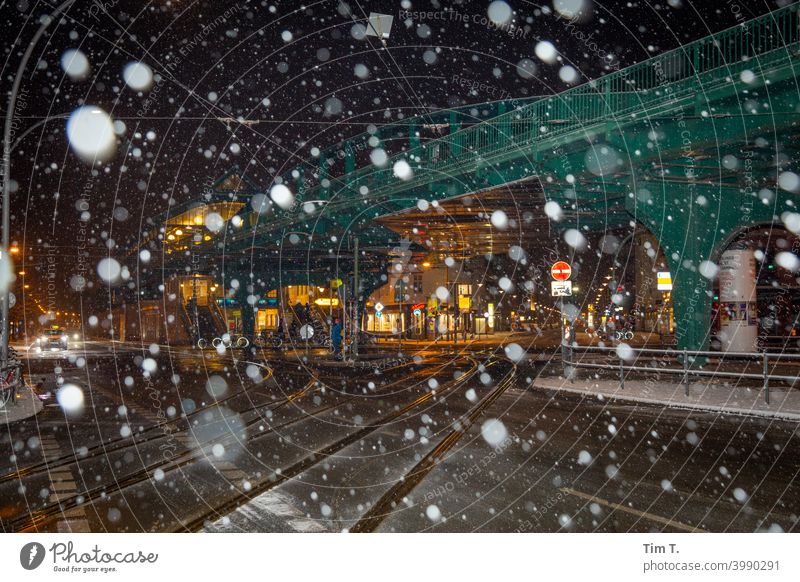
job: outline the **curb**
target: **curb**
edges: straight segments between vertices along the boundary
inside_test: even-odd
[[[652,405],[657,405],[680,410],[690,410],[753,417],[800,422],[800,413],[739,408],[727,408],[704,404],[653,399],[625,393],[621,391],[610,393],[601,389],[584,390],[567,386],[544,386],[535,381],[527,386],[530,388],[538,390],[563,391],[586,396],[601,396],[610,400],[620,400]]]
[[[32,387],[26,384],[19,391],[27,390],[29,394],[28,398],[22,400],[15,405],[13,404],[8,407],[0,408],[0,424],[8,424],[13,423],[31,418],[40,413],[44,408],[44,404],[35,392]],[[30,409],[32,406],[32,413],[30,410],[20,411],[20,409],[25,408]],[[17,412],[17,415],[12,414]]]

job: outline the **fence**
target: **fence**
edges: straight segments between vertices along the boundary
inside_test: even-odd
[[[661,373],[681,376],[685,395],[689,397],[690,385],[690,376],[740,379],[755,379],[761,381],[766,404],[770,404],[770,381],[780,381],[795,385],[800,379],[797,375],[785,375],[770,373],[770,364],[773,372],[781,361],[800,361],[800,354],[768,353],[722,352],[642,348],[633,350],[633,364],[626,364],[626,359],[618,355],[617,348],[578,346],[573,346],[568,352],[563,364],[576,368],[581,368],[616,371],[619,373],[620,388],[624,390],[625,372]],[[719,365],[742,360],[749,361],[753,360],[761,362],[761,373],[741,372],[718,369]],[[680,360],[681,368],[653,367],[635,365],[640,355],[649,355],[671,361]],[[617,355],[619,363],[603,363],[576,361],[573,357],[576,351],[585,354]],[[720,360],[715,363],[717,369],[709,370],[693,367],[693,363],[706,358],[714,358]]]

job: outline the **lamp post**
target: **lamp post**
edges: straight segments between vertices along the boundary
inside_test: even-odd
[[[404,297],[405,285],[401,274],[399,281],[399,315],[398,330],[399,334],[398,339],[398,356],[402,355],[403,329],[403,301]]]

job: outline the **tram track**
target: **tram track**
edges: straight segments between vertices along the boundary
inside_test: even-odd
[[[375,531],[380,525],[402,502],[440,462],[444,460],[447,454],[469,430],[475,422],[513,383],[516,373],[517,366],[513,364],[510,371],[498,382],[494,389],[490,392],[465,414],[461,418],[457,424],[457,428],[453,428],[435,448],[426,455],[408,471],[385,493],[378,500],[348,531],[355,533],[367,533]]]
[[[409,403],[334,442],[314,451],[280,471],[273,480],[267,480],[253,487],[247,494],[238,496],[214,508],[214,510],[192,519],[174,531],[196,532],[202,530],[209,521],[229,513],[260,495],[300,475],[354,443],[358,442],[388,424],[393,422],[414,409],[428,402],[436,395],[444,394],[469,381],[477,372],[479,368],[478,361],[471,357],[463,358],[470,363],[470,369],[454,379],[434,390],[429,391]]]
[[[10,473],[0,475],[0,485],[12,481],[33,477],[40,473],[46,473],[51,470],[76,463],[94,457],[93,453],[101,452],[105,454],[117,452],[135,446],[142,446],[165,437],[161,434],[150,438],[132,440],[128,437],[120,437],[99,443],[87,449],[86,454],[81,454],[74,452],[52,460],[44,460]],[[139,435],[153,432],[157,429],[162,429],[166,426],[171,426],[186,422],[190,424],[192,419],[210,410],[245,394],[248,390],[241,390],[215,401],[208,405],[196,409],[189,413],[147,427]],[[269,380],[273,373],[271,368],[254,362],[241,362],[243,363],[257,365],[266,369],[268,373],[264,380]]]
[[[198,448],[185,450],[179,455],[166,462],[159,461],[116,480],[113,485],[105,484],[60,500],[27,516],[22,516],[4,521],[1,528],[5,531],[33,531],[63,514],[67,511],[144,482],[148,481],[156,470],[173,471],[186,467],[203,458],[202,450],[209,442],[202,443],[198,443]],[[259,410],[273,411],[324,388],[332,389],[315,376],[301,389],[276,402],[259,405],[237,412],[239,415]],[[257,434],[253,440],[306,420],[311,416],[317,415],[340,406],[341,402],[321,406],[303,416],[283,422]],[[87,457],[75,458],[75,453],[61,458],[61,466],[74,464],[80,461],[85,461]],[[116,452],[132,447],[142,446],[147,442],[153,442],[161,438],[160,434],[157,438],[146,441],[128,442],[123,446],[117,448]],[[259,414],[242,426],[244,430],[264,421],[263,415]],[[382,387],[381,391],[394,386],[407,383],[410,376],[405,376]],[[436,373],[445,367],[447,363],[438,366],[432,370],[419,370],[423,377]],[[237,441],[232,434],[217,440],[224,445]],[[192,413],[202,414],[216,407],[216,403]],[[383,371],[414,365],[413,360]],[[259,363],[243,361],[239,363],[265,366]],[[41,473],[46,474],[55,467],[51,463],[49,468]],[[185,431],[192,432],[191,422]],[[187,420],[183,417],[175,420]],[[99,444],[95,449],[103,447]]]
[[[132,441],[130,437],[119,437],[98,443],[80,454],[73,452],[52,460],[47,459],[20,469],[0,476],[0,486],[6,483],[45,474],[52,470],[108,454],[122,451],[128,448],[147,445],[165,437],[160,433],[149,438],[136,438]],[[244,389],[233,393],[183,415],[149,426],[136,436],[141,436],[166,427],[189,423],[178,434],[191,431],[191,421],[203,414],[237,398],[247,395],[248,390]],[[268,409],[272,406],[288,403],[304,395],[308,390],[308,384],[301,389],[279,400],[255,405],[235,412],[245,414],[261,408]],[[267,371],[267,375],[262,378],[262,383],[274,378],[274,367],[256,362],[233,359],[233,364],[255,365]],[[414,364],[410,361],[384,370],[385,372]],[[319,382],[325,384],[318,376],[312,376],[310,383]]]

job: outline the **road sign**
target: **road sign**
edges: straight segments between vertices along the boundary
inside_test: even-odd
[[[572,296],[572,281],[551,281],[551,296],[556,297],[565,297]]]
[[[571,266],[567,263],[563,261],[558,261],[552,265],[551,270],[551,274],[552,278],[556,281],[566,281],[570,279],[571,275]]]
[[[664,291],[671,291],[673,288],[671,274],[670,272],[657,272],[657,290]]]
[[[374,305],[376,313],[377,312],[382,312],[384,308],[384,306],[382,303],[378,302]]]

